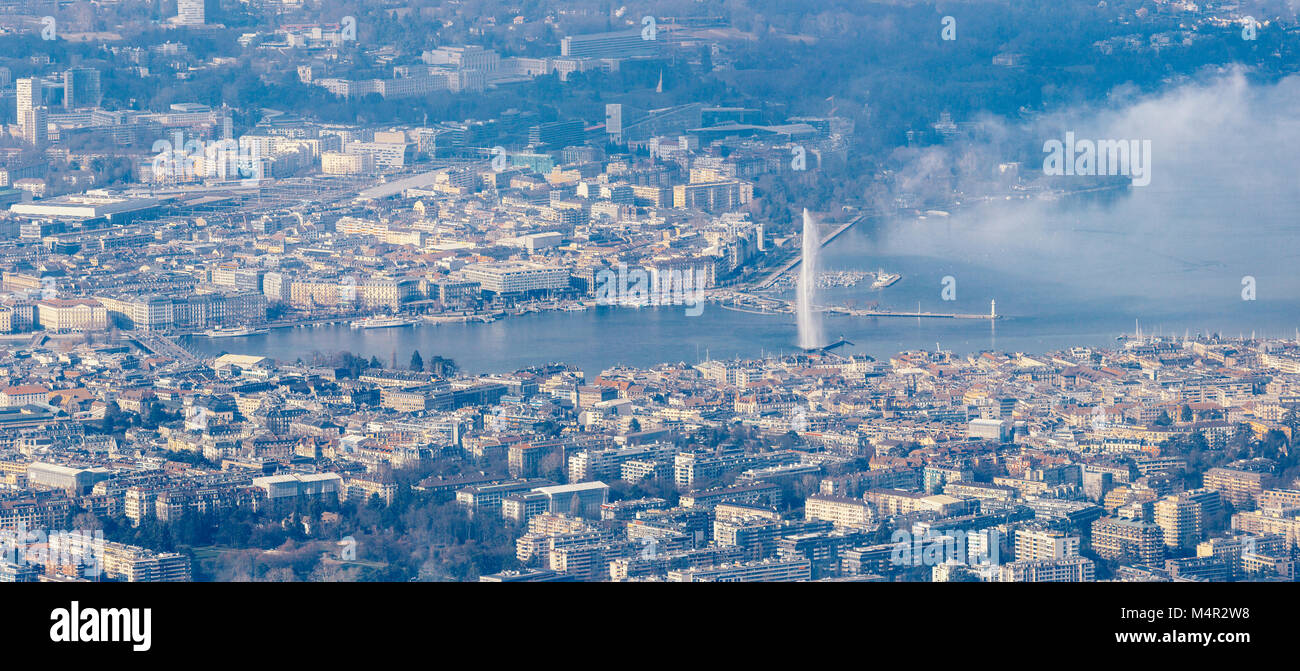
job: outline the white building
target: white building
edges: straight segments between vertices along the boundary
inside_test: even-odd
[[[266,491],[268,500],[279,500],[301,496],[325,498],[330,497],[337,499],[343,490],[342,478],[337,473],[321,473],[317,474],[288,474],[254,478],[253,485]]]
[[[609,486],[597,480],[572,484],[541,487],[531,490],[547,496],[547,512],[563,514],[575,513],[584,517],[599,517],[601,508],[608,498]]]
[[[177,0],[177,12],[176,23],[182,25],[204,25],[206,17],[205,14],[205,0]]]
[[[570,282],[569,273],[565,268],[554,267],[530,263],[486,263],[467,266],[461,272],[467,280],[479,282],[483,290],[499,294],[546,290],[556,290],[568,288]]]

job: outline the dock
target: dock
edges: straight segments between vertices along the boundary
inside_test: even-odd
[[[878,317],[940,318],[949,319],[972,319],[995,320],[1001,317],[995,314],[950,313],[911,311],[881,310],[857,310],[839,307],[828,307],[822,311],[855,316]]]
[[[942,319],[996,320],[1002,317],[996,313],[996,303],[992,301],[989,313],[975,313],[935,312],[915,310],[867,309],[856,309],[843,306],[813,306],[816,312],[836,314],[859,317],[937,318]],[[724,309],[755,314],[793,314],[796,307],[793,301],[786,299],[769,296],[761,296],[739,292],[730,292],[731,302],[727,303],[714,298]],[[741,298],[742,302],[737,302],[735,298]]]

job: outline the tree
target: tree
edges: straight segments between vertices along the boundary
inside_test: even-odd
[[[1193,418],[1193,414],[1192,410],[1188,404],[1184,404],[1181,409],[1181,413],[1180,414],[1182,422],[1190,422]]]
[[[106,404],[101,427],[103,433],[108,434],[113,433],[117,419],[122,414],[119,406],[115,400],[111,400]]]
[[[1282,422],[1290,431],[1290,443],[1294,443],[1297,433],[1297,428],[1300,427],[1300,412],[1298,412],[1296,407],[1291,407],[1284,415]]]
[[[410,370],[415,371],[423,371],[424,367],[424,362],[418,350],[415,350],[412,355],[410,361]]]
[[[451,359],[435,355],[429,362],[428,367],[428,371],[440,377],[451,377],[455,375],[458,370],[456,363]]]

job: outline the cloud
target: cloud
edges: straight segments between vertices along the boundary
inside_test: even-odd
[[[1077,138],[1151,140],[1152,180],[1148,187],[1133,187],[1100,197],[1002,201],[958,207],[950,218],[905,219],[883,226],[871,244],[875,253],[919,255],[978,265],[1066,294],[1093,297],[1111,296],[1175,311],[1220,304],[1238,307],[1241,276],[1258,277],[1261,299],[1297,301],[1300,287],[1292,271],[1300,254],[1294,243],[1300,192],[1296,158],[1300,153],[1300,121],[1292,112],[1300,106],[1300,76],[1262,84],[1241,68],[1214,70],[1154,94],[1140,95],[1122,89],[1092,107],[1055,110],[1026,122],[981,119],[979,140],[897,152],[896,191],[950,200],[953,187],[965,190],[967,198],[995,187],[997,163],[1017,155],[1026,156],[1020,171],[1028,182],[1042,177],[1042,143],[1073,130]]]

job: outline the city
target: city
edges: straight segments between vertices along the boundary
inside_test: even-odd
[[[934,2],[598,2],[246,0],[6,0],[0,12],[0,582],[82,585],[124,582],[368,582],[1294,583],[1300,550],[1300,287],[1293,272],[1296,126],[1286,113],[1300,98],[1300,21],[1288,3],[1125,0],[1098,3]],[[113,615],[64,601],[52,642],[100,641],[69,624]],[[1172,604],[1125,602],[1107,615],[1151,623],[1181,616]],[[129,617],[136,651],[152,647],[148,609]]]

